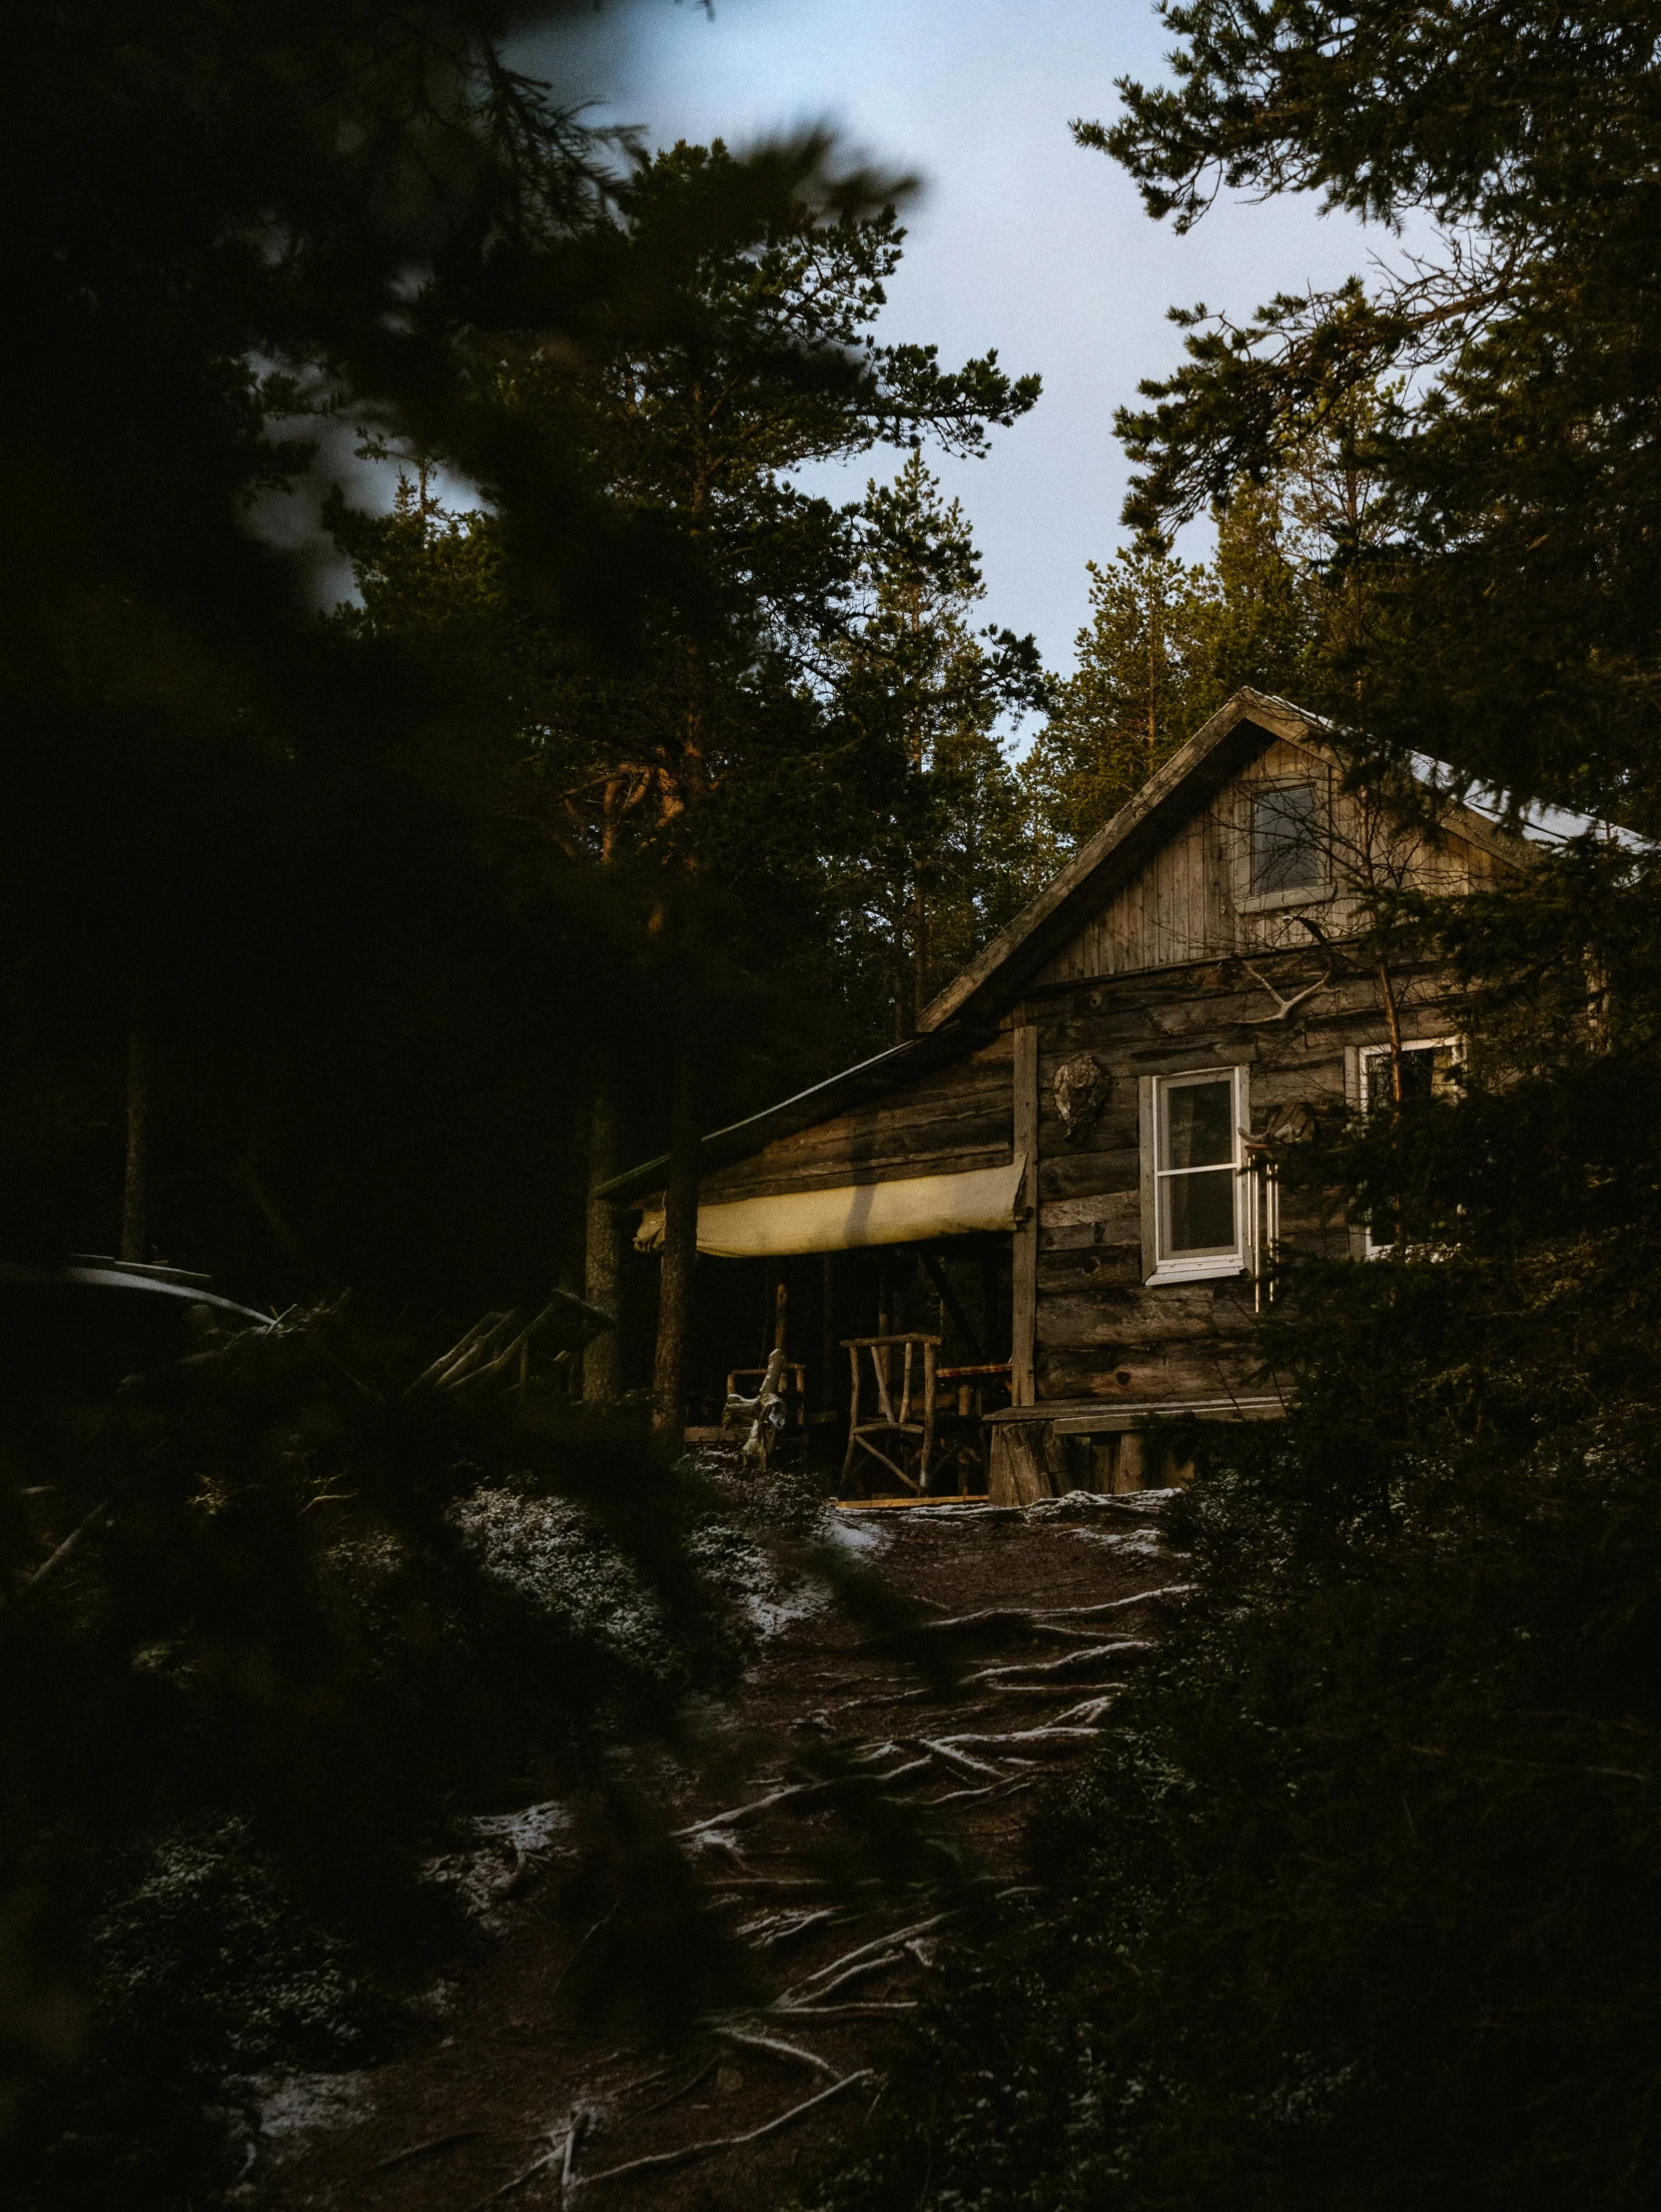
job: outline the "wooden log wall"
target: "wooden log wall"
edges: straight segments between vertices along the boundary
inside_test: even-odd
[[[1012,1041],[1006,1034],[964,1060],[918,1080],[877,1102],[848,1111],[773,1142],[749,1158],[709,1175],[702,1186],[703,1203],[1005,1165],[1012,1157]]]
[[[1173,1401],[1251,1393],[1252,1285],[1245,1275],[1154,1286],[1144,1282],[1138,1079],[1246,1064],[1253,1129],[1261,1132],[1274,1108],[1345,1095],[1345,1048],[1385,1043],[1378,985],[1356,962],[1282,1022],[1268,992],[1234,959],[1034,994],[1015,1012],[1017,1022],[1036,1024],[1040,1041],[1039,1225],[1036,1400]],[[1108,1103],[1088,1131],[1070,1139],[1055,1104],[1055,1076],[1062,1064],[1088,1052],[1113,1080]],[[1459,1015],[1445,974],[1429,967],[1399,979],[1408,1040],[1456,1033]],[[1338,1257],[1349,1251],[1349,1232],[1338,1206],[1297,1208],[1288,1193],[1282,1200],[1281,1243]],[[1285,996],[1320,976],[1324,962],[1310,953],[1262,956],[1251,964]]]
[[[1210,798],[1039,974],[994,1044],[883,1099],[776,1141],[705,1180],[705,1202],[992,1166],[1037,1146],[1039,1215],[1014,1236],[1013,1398],[1016,1404],[1177,1402],[1253,1394],[1253,1287],[1246,1275],[1156,1285],[1145,1283],[1139,1079],[1246,1064],[1253,1129],[1261,1133],[1277,1109],[1345,1093],[1346,1050],[1386,1042],[1379,986],[1357,944],[1322,951],[1286,907],[1251,900],[1243,865],[1252,783],[1290,777],[1325,778],[1329,895],[1304,900],[1328,940],[1343,940],[1357,914],[1346,888],[1362,855],[1386,878],[1449,894],[1473,887],[1500,866],[1484,843],[1448,830],[1400,835],[1339,790],[1334,767],[1316,749],[1276,740],[1247,771]],[[1445,974],[1429,967],[1402,980],[1403,1030],[1409,1041],[1456,1035],[1460,1022]],[[1070,1135],[1055,1106],[1059,1066],[1088,1052],[1111,1077],[1111,1096],[1090,1129]],[[1282,1195],[1282,1243],[1339,1256],[1351,1248],[1351,1232],[1334,1202],[1325,1212]],[[1282,1015],[1277,1005],[1312,986],[1318,988]]]
[[[1378,824],[1336,786],[1335,770],[1321,755],[1285,741],[1275,741],[1246,776],[1236,778],[1199,810],[1047,965],[1037,978],[1040,986],[1191,964],[1196,961],[1297,947],[1309,940],[1286,907],[1254,911],[1241,903],[1246,830],[1245,811],[1251,783],[1303,776],[1326,780],[1330,794],[1329,853],[1336,879],[1332,896],[1307,904],[1327,936],[1342,937],[1354,924],[1354,901],[1344,894],[1343,881],[1368,859],[1409,886],[1453,897],[1490,877],[1495,864],[1488,852],[1449,831],[1386,836]]]

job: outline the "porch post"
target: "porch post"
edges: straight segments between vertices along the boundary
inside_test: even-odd
[[[1036,1403],[1036,1332],[1038,1288],[1039,1216],[1039,1031],[1035,1024],[1020,1024],[1013,1029],[1013,1146],[1015,1157],[1026,1156],[1025,1212],[1013,1230],[1011,1385],[1012,1403],[1020,1407]]]

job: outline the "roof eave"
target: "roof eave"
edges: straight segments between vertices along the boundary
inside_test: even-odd
[[[1228,742],[1244,729],[1264,740],[1325,735],[1329,726],[1320,718],[1271,695],[1243,687],[1158,771],[997,938],[924,1010],[919,1027],[924,1034],[953,1020],[994,1020],[1059,946],[1110,896],[1118,878],[1132,871],[1164,832],[1169,815],[1233,771],[1241,744]]]
[[[706,1175],[751,1156],[776,1139],[814,1125],[886,1093],[899,1083],[964,1057],[988,1040],[988,1031],[968,1021],[944,1024],[839,1073],[758,1112],[701,1137],[699,1151],[700,1175]],[[671,1156],[666,1153],[629,1168],[596,1188],[594,1196],[615,1204],[630,1204],[665,1187]]]

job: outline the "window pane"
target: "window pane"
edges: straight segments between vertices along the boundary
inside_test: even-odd
[[[1402,1095],[1404,1104],[1449,1095],[1454,1089],[1449,1073],[1454,1065],[1454,1049],[1445,1045],[1407,1047],[1402,1054]],[[1391,1063],[1388,1052],[1371,1056],[1365,1063],[1365,1109],[1370,1113],[1388,1109],[1392,1104]]]
[[[1212,1081],[1169,1087],[1164,1091],[1167,1141],[1161,1165],[1166,1168],[1187,1168],[1234,1161],[1234,1083],[1228,1075]]]
[[[1233,1252],[1236,1244],[1235,1217],[1235,1172],[1231,1166],[1218,1170],[1172,1176],[1162,1183],[1166,1209],[1166,1249],[1169,1256],[1191,1256],[1211,1252]]]
[[[1267,787],[1252,795],[1250,822],[1250,880],[1253,893],[1316,887],[1325,879],[1316,831],[1316,792],[1312,782]]]

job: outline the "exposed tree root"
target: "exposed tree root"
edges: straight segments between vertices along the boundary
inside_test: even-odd
[[[908,1940],[931,1933],[956,1915],[951,1911],[943,1911],[904,1927],[890,1931],[848,1951],[791,1985],[783,1994],[786,2000],[803,2000],[812,1990],[824,1994],[824,1987],[845,1968],[878,1952],[892,1951]]]
[[[484,2127],[469,2126],[444,2133],[407,2147],[379,2160],[363,2169],[365,2177],[388,2171],[461,2143],[479,2139],[488,2132]]]
[[[673,1833],[678,1840],[699,1842],[719,1840],[719,1832],[741,1822],[749,1821],[778,1806],[849,1789],[863,1787],[883,1788],[927,1767],[930,1762],[921,1758],[888,1773],[866,1777],[847,1775],[829,1777],[807,1783],[786,1786],[748,1804],[722,1812]]]
[[[956,1746],[972,1747],[978,1750],[1002,1750],[999,1755],[1008,1758],[1012,1752],[1045,1754],[1086,1748],[1100,1741],[1102,1732],[1095,1728],[1057,1724],[996,1734],[977,1733],[944,1740]]]
[[[996,1784],[950,1792],[931,1802],[931,1807],[991,1800],[1015,1795],[1031,1788],[1033,1784],[1030,1777],[1003,1777]]]
[[[792,1912],[788,1910],[767,1914],[760,1920],[747,1923],[737,1929],[737,1935],[755,1949],[776,1948],[799,1939],[816,1927],[848,1917],[839,1905],[827,1905],[811,1911]]]
[[[1057,1677],[1095,1665],[1132,1661],[1156,1648],[1151,1639],[1123,1639],[1111,1644],[1093,1645],[1081,1651],[1068,1653],[1055,1660],[1007,1664],[982,1670],[969,1679],[976,1685],[989,1685],[1031,1677]]]
[[[1104,1602],[1068,1607],[1044,1608],[1020,1607],[996,1607],[914,1624],[869,1640],[861,1649],[876,1650],[919,1635],[946,1636],[973,1633],[982,1635],[1067,1633],[1059,1627],[1061,1623],[1105,1618],[1159,1599],[1191,1595],[1196,1585],[1178,1582]]]
[[[829,2061],[804,2047],[789,2043],[777,2038],[727,2024],[711,2026],[709,2032],[727,2042],[804,2064],[833,2078],[838,2078],[836,2067]]]
[[[568,2196],[576,2188],[584,2189],[634,2173],[672,2168],[767,2139],[852,2088],[875,2077],[872,2069],[865,2068],[843,2077],[777,2117],[753,2129],[735,2135],[696,2142],[670,2151],[648,2154],[590,2174],[577,2175],[573,2172],[566,2177],[565,2192]]]
[[[1000,1781],[1004,1778],[997,1769],[967,1753],[953,1744],[937,1739],[921,1739],[918,1744],[921,1750],[952,1768],[957,1773],[973,1781]]]
[[[718,2054],[711,2057],[682,2084],[666,2096],[645,2107],[635,2117],[643,2118],[668,2108],[685,2096],[709,2075],[719,2062]]]

